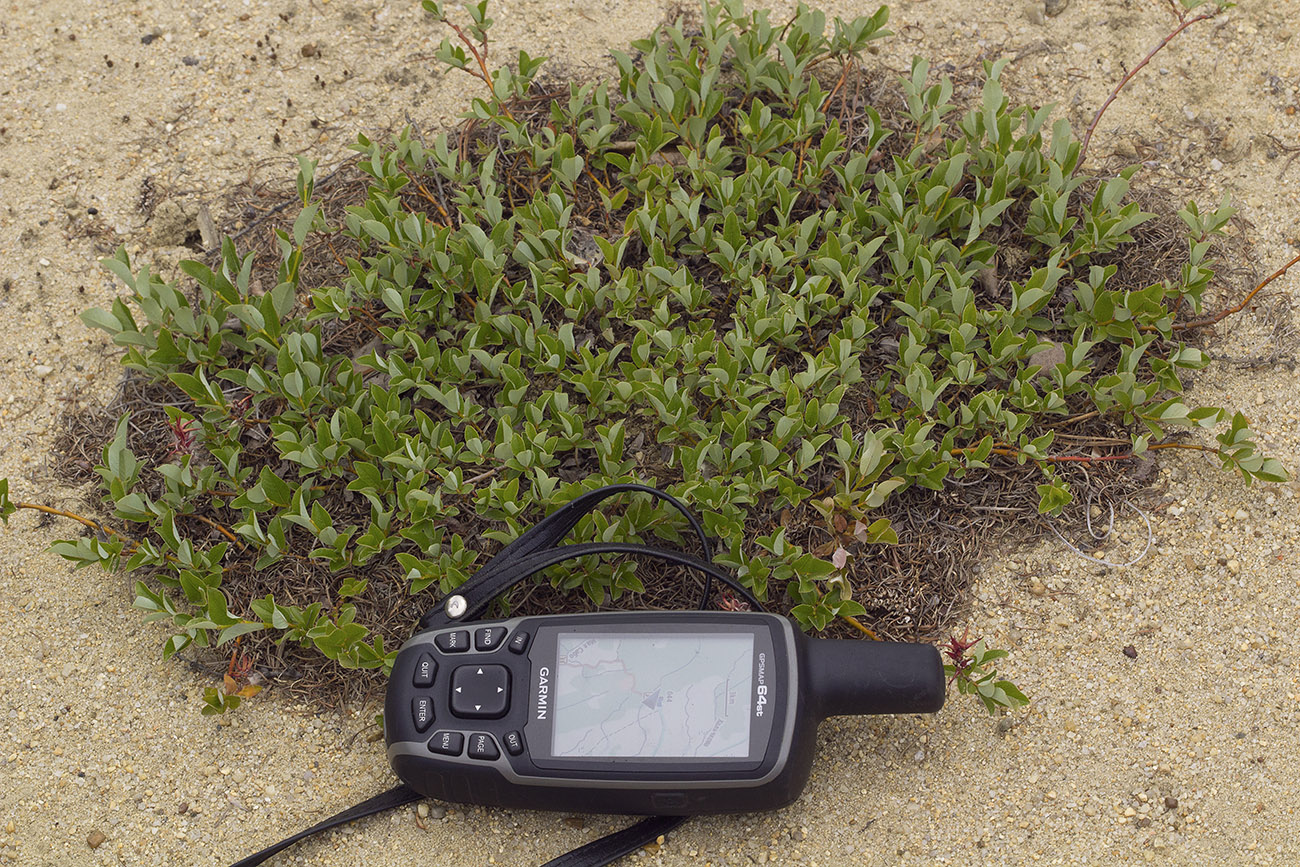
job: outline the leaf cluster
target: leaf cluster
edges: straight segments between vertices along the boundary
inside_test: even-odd
[[[880,508],[913,485],[936,490],[1001,460],[1038,465],[1042,511],[1058,511],[1071,497],[1055,470],[1056,422],[1095,413],[1130,433],[1133,453],[1184,428],[1209,428],[1228,418],[1224,409],[1188,405],[1178,373],[1206,365],[1205,353],[1174,338],[1177,315],[1200,310],[1214,273],[1207,256],[1233,211],[1185,207],[1186,259],[1178,276],[1138,288],[1116,280],[1137,228],[1151,218],[1128,198],[1132,170],[1104,180],[1076,172],[1080,145],[1049,109],[1010,105],[1000,83],[1003,62],[989,64],[979,104],[959,110],[949,81],[915,60],[891,124],[872,106],[842,110],[871,40],[886,36],[887,9],[847,22],[802,6],[784,27],[730,0],[704,4],[698,29],[667,25],[615,55],[615,81],[576,84],[532,103],[539,61],[525,55],[489,73],[460,130],[426,143],[406,131],[389,144],[358,138],[369,195],[333,224],[314,199],[314,164],[303,160],[297,184],[303,207],[291,230],[277,230],[280,259],[272,289],[257,289],[253,258],[226,240],[216,267],[187,261],[188,286],[164,280],[120,251],[106,262],[130,296],[82,317],[124,349],[123,364],[174,390],[169,422],[193,426],[195,447],[145,466],[128,447],[124,418],[98,467],[107,501],[139,542],[94,536],[57,544],[72,561],[151,571],[136,603],[175,628],[165,653],[262,632],[310,647],[348,667],[386,668],[395,653],[358,613],[382,574],[410,595],[454,590],[489,550],[583,490],[622,480],[656,482],[696,505],[725,565],[761,596],[780,598],[805,627],[824,628],[837,616],[863,614],[833,567],[771,516],[796,513],[867,528],[854,547],[897,541]],[[590,560],[548,572],[552,584],[602,603],[645,590],[632,564]],[[576,532],[583,538],[678,541],[672,516],[634,500],[621,511],[587,516]],[[232,570],[260,573],[306,563],[324,576],[314,600],[227,595]],[[305,286],[299,276],[308,236],[347,238],[357,251],[333,285]],[[1235,415],[1218,456],[1248,480],[1284,477],[1276,462],[1258,455],[1244,417]],[[438,56],[471,73],[486,55],[490,21],[482,4]],[[492,524],[482,538],[457,529],[468,515]]]

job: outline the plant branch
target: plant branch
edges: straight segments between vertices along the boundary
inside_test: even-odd
[[[1222,320],[1243,310],[1261,290],[1288,272],[1290,268],[1300,262],[1299,253],[1283,266],[1257,285],[1235,306],[1221,311],[1212,316],[1197,320],[1173,325],[1172,330],[1181,331],[1215,324]]]
[[[137,549],[141,543],[129,536],[91,519],[81,515],[45,505],[26,502],[13,502],[14,506],[19,509],[28,509],[71,519],[102,534],[116,537],[125,541]]]
[[[1180,16],[1180,24],[1166,36],[1137,64],[1122,78],[1096,113],[1083,138],[1075,171],[1082,167],[1085,161],[1091,139],[1104,113],[1122,90],[1142,68],[1146,66],[1155,55],[1185,29],[1198,22],[1214,18],[1222,12],[1221,6],[1190,19],[1185,19]]]

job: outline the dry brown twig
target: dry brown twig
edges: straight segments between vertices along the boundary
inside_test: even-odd
[[[1137,64],[1123,77],[1097,111],[1088,127],[1082,140],[1076,171],[1084,165],[1092,137],[1105,111],[1118,96],[1123,89],[1150,60],[1184,30],[1196,23],[1214,18],[1224,11],[1225,6],[1215,5],[1212,10],[1188,19],[1188,10],[1183,9],[1172,0],[1167,0],[1171,12],[1179,22],[1178,26],[1168,34]]]

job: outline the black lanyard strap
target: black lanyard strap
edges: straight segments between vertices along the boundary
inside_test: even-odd
[[[368,799],[253,855],[247,857],[235,863],[230,867],[253,867],[262,863],[290,846],[303,839],[337,826],[341,825],[423,799],[423,795],[404,785],[399,785],[381,794]]]
[[[542,867],[597,867],[608,864],[649,844],[683,824],[689,817],[671,816],[652,816],[644,819],[629,827],[605,836],[546,862]]]
[[[605,836],[546,862],[542,867],[602,867],[655,841],[684,823],[687,817],[671,817],[653,816],[644,819],[629,827]],[[423,799],[423,795],[404,785],[400,785],[337,814],[274,845],[234,863],[231,867],[254,867],[263,863],[288,847],[305,838],[338,826]]]
[[[700,541],[705,561],[712,561],[712,548],[707,535],[697,518],[684,504],[666,492],[642,484],[622,483],[598,488],[577,497],[548,516],[508,544],[471,576],[456,592],[467,603],[464,612],[453,618],[440,606],[429,610],[420,620],[420,629],[449,625],[453,621],[470,620],[480,617],[492,599],[545,566],[537,566],[522,574],[516,568],[531,555],[578,546],[557,547],[585,515],[593,511],[597,505],[612,496],[626,492],[647,493],[671,505],[684,516]],[[706,608],[711,592],[711,581],[722,574],[713,567],[703,569],[696,565],[704,562],[693,559],[689,565],[706,575],[699,608]],[[625,546],[614,553],[678,554],[644,546]],[[736,586],[733,581],[727,580],[728,585]],[[565,558],[545,564],[551,565]],[[603,553],[589,550],[585,553]]]
[[[755,611],[764,611],[763,606],[739,581],[727,572],[711,564],[681,552],[625,543],[578,543],[540,550],[512,562],[503,569],[495,569],[485,581],[477,576],[460,588],[460,597],[465,601],[465,612],[462,616],[453,618],[442,607],[432,612],[442,619],[431,618],[431,626],[440,627],[461,620],[473,620],[481,615],[491,600],[515,584],[553,565],[587,555],[609,553],[645,556],[688,567],[705,575],[707,579],[716,579],[730,587],[743,597]]]

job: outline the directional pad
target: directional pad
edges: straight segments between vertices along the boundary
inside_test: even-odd
[[[450,685],[450,709],[456,717],[475,719],[496,719],[505,715],[509,707],[510,687],[509,671],[505,666],[488,664],[471,664],[457,667],[453,672]]]

